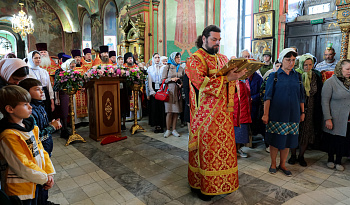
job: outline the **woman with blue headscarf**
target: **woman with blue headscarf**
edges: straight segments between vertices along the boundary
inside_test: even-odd
[[[165,83],[168,84],[169,94],[169,101],[165,103],[165,112],[167,113],[166,120],[166,125],[167,129],[164,135],[165,138],[169,137],[172,133],[175,137],[180,137],[180,134],[176,130],[176,126],[178,114],[182,112],[182,103],[181,92],[182,82],[180,78],[184,77],[183,76],[184,70],[180,65],[181,61],[181,54],[178,52],[173,52],[170,56],[168,60],[168,65],[163,68],[162,79],[165,79]],[[172,131],[169,130],[172,126]]]

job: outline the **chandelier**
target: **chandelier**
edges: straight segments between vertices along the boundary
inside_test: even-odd
[[[19,3],[20,7],[21,5],[21,10],[20,10],[18,15],[16,17],[15,13],[13,16],[12,23],[12,27],[13,31],[20,34],[22,38],[25,38],[27,34],[32,34],[34,31],[34,25],[32,21],[32,17],[31,16],[27,17],[27,15],[22,9],[24,4],[23,3]]]

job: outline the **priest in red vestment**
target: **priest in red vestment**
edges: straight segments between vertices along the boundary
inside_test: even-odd
[[[81,63],[83,68],[85,72],[91,68],[93,63],[92,57],[91,50],[90,48],[86,48],[84,49],[83,50],[84,55],[82,59],[81,58]]]
[[[108,46],[104,45],[99,47],[100,49],[100,54],[101,58],[100,59],[98,55],[97,55],[95,60],[93,64],[93,66],[106,65],[111,65],[110,58],[109,60]]]
[[[214,25],[210,25],[204,29],[202,35],[198,37],[196,43],[199,50],[194,53],[187,62],[187,66],[186,73],[190,81],[190,109],[191,115],[189,143],[189,160],[188,179],[192,191],[197,193],[202,200],[209,201],[213,195],[219,195],[233,192],[239,188],[236,148],[233,119],[233,105],[235,86],[235,81],[245,74],[246,70],[236,73],[232,70],[225,76],[216,76],[215,74],[229,61],[226,56],[218,53],[221,38],[220,35],[220,28]]]

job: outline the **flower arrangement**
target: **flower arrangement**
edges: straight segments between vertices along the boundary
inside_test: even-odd
[[[131,69],[125,72],[125,76],[127,80],[127,84],[130,86],[135,85],[133,84],[138,84],[142,86],[144,84],[146,77],[142,71],[138,68],[131,68]]]
[[[87,80],[87,81],[94,78],[98,79],[101,77],[121,77],[125,74],[125,70],[123,68],[110,65],[105,65],[107,66],[101,65],[103,66],[99,65],[100,66],[95,66],[88,70],[84,75],[85,80]]]
[[[79,71],[76,71],[68,69],[68,70],[60,72],[56,79],[57,85],[60,90],[64,90],[68,93],[71,93],[72,91],[76,91],[83,86],[85,79],[84,81],[83,75],[81,75]]]
[[[119,77],[126,78],[126,83],[130,86],[134,84],[138,84],[143,85],[146,78],[146,77],[142,71],[138,68],[133,68],[129,69],[124,67],[119,66],[105,65],[98,65],[100,66],[95,66],[88,70],[84,75],[84,79],[87,81],[94,78],[98,79],[102,77]]]

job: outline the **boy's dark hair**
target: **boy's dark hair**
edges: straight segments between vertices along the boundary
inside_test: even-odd
[[[0,89],[0,111],[3,115],[7,117],[10,114],[6,111],[5,107],[8,105],[9,105],[13,108],[14,108],[21,102],[28,102],[28,104],[31,100],[31,97],[28,91],[23,88],[16,85],[9,85]]]
[[[219,32],[220,34],[221,30],[218,26],[214,25],[210,25],[208,26],[203,30],[202,35],[198,36],[196,41],[195,43],[197,48],[202,48],[203,44],[203,42],[202,38],[204,35],[207,39],[210,35],[210,32]]]
[[[23,66],[25,67],[22,67],[16,70],[12,75],[12,76],[19,77],[24,77],[28,75],[29,73],[29,68],[27,66]]]
[[[19,86],[25,89],[29,92],[30,88],[34,87],[35,86],[42,86],[42,84],[39,80],[31,78],[27,78],[19,82],[18,86]]]

